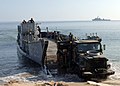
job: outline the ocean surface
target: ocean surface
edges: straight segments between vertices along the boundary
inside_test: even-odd
[[[48,27],[50,31],[57,30],[61,32],[61,33],[68,34],[71,32],[75,36],[80,39],[84,38],[86,37],[86,33],[88,34],[93,33],[97,33],[102,39],[102,44],[104,44],[106,45],[106,49],[104,52],[105,56],[109,59],[109,62],[112,66],[112,68],[115,72],[116,73],[108,78],[119,80],[120,78],[120,21],[98,21],[100,22],[92,21],[64,21],[58,22],[58,21],[56,22],[41,22],[40,25],[41,28],[44,32],[46,29],[46,27]],[[18,58],[17,54],[17,50],[16,45],[17,45],[16,41],[17,35],[17,25],[21,24],[19,23],[21,22],[0,22],[0,81],[6,81],[12,78],[18,79],[31,80],[51,80],[50,78],[46,77],[45,76],[45,75],[38,66],[34,66],[28,65],[23,64]],[[23,78],[18,77],[23,74],[23,75],[27,74],[32,76],[31,77]],[[72,80],[74,76],[72,76],[72,78],[68,75],[66,75],[67,79],[72,81],[74,81]],[[66,78],[59,77],[59,80],[66,80]],[[55,77],[54,79],[56,79]],[[75,78],[74,80],[75,81]]]

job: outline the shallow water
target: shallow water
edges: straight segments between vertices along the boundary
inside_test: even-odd
[[[116,73],[113,75],[109,77],[112,79],[120,79],[120,68],[119,70],[120,64],[120,54],[119,56],[120,48],[120,21],[103,21],[99,22],[85,21],[81,21],[79,22],[42,22],[41,25],[41,29],[45,30],[46,27],[49,27],[49,30],[59,30],[61,33],[68,34],[71,32],[77,37],[80,38],[85,38],[85,34],[88,33],[88,34],[97,32],[100,37],[101,37],[103,41],[103,42],[101,43],[106,44],[106,49],[104,52],[104,53],[107,57],[109,59],[109,63],[112,64],[112,69],[115,70]],[[18,75],[26,73],[29,74],[29,72],[32,76],[23,79],[36,81],[34,80],[52,80],[50,79],[57,80],[62,80],[75,81],[79,81],[79,80],[76,76],[72,75],[74,76],[66,75],[67,79],[63,76],[49,78],[46,76],[39,66],[34,66],[31,62],[31,65],[27,65],[22,63],[18,58],[16,48],[16,43],[17,29],[17,25],[20,23],[18,22],[10,22],[6,23],[0,23],[0,70],[0,80],[2,79],[6,80],[12,77],[18,78]],[[75,80],[71,80],[74,78],[72,77],[76,77]]]

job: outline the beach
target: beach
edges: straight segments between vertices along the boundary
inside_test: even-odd
[[[82,86],[88,85],[89,86],[90,84],[86,84],[89,82],[81,82],[78,78],[78,77],[70,75],[54,77],[54,75],[52,78],[48,77],[46,77],[45,73],[42,72],[40,68],[41,67],[35,66],[32,64],[29,65],[20,61],[17,55],[16,45],[16,41],[17,33],[16,26],[20,23],[1,23],[0,30],[0,72],[0,85],[7,86],[13,85],[14,86],[16,85],[21,86],[25,85],[28,86],[30,85],[35,86],[35,83],[41,83],[41,84],[45,82],[56,82],[65,83],[69,85],[71,85],[75,84],[75,86],[79,85]],[[84,22],[70,22],[44,23],[41,24],[41,28],[43,29],[47,26],[49,26],[49,29],[53,31],[55,26],[56,28],[61,31],[61,33],[65,34],[69,34],[69,32],[71,32],[77,37],[85,37],[85,33],[96,32],[97,32],[100,37],[102,38],[103,42],[103,44],[106,44],[106,49],[104,52],[105,56],[109,59],[109,63],[111,64],[111,68],[115,71],[115,74],[111,76],[106,80],[98,83],[97,84],[102,84],[101,86],[104,84],[115,86],[120,86],[120,81],[119,83],[120,75],[120,68],[119,70],[120,64],[119,52],[120,50],[120,38],[119,40],[120,34],[119,36],[120,30],[119,31],[120,26],[120,22],[97,22],[90,22],[88,21]],[[57,59],[53,59],[57,57],[55,55],[57,50],[52,47],[57,47],[52,43],[51,45],[53,44],[53,46],[48,46],[50,48],[49,52],[52,52],[48,54],[49,59],[46,59],[51,61],[50,63],[55,62],[53,61]],[[92,83],[92,84],[96,84],[96,83]]]
[[[98,82],[98,83],[93,81],[81,82],[66,82],[60,81],[62,82],[48,81],[40,81],[32,82],[34,81],[28,82],[26,82],[14,80],[10,80],[10,81],[3,84],[0,84],[0,86],[120,86],[120,81],[118,80],[108,80],[100,82]]]

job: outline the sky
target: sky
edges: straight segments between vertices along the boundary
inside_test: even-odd
[[[31,18],[31,17],[35,19],[37,21],[73,21],[86,20],[90,20],[98,16],[102,18],[105,18],[113,20],[120,20],[120,0],[0,0],[0,21],[20,21],[24,19],[27,20]]]

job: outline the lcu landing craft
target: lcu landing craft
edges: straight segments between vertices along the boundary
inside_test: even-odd
[[[49,33],[48,29],[47,27],[47,32],[41,32],[41,31],[40,27],[36,24],[32,18],[30,18],[32,19],[26,22],[24,19],[23,22],[18,26],[18,30],[17,43],[18,43],[17,48],[17,52],[19,57],[23,57],[28,58],[42,66],[46,65],[44,60],[45,60],[47,48],[48,46],[48,41],[45,39],[52,39],[57,45],[57,65],[58,73],[61,74],[69,73],[78,75],[79,77],[88,78],[86,79],[97,78],[105,78],[110,75],[114,74],[115,72],[110,69],[110,65],[107,63],[108,59],[103,55],[103,50],[101,42],[103,40],[97,36],[87,36],[87,38],[85,39],[79,40],[75,38],[72,37],[74,36],[70,33],[69,35],[60,34],[58,31],[50,32]],[[104,47],[105,49],[105,46]]]
[[[17,48],[17,52],[19,57],[22,57],[20,56],[27,58],[28,58],[37,63],[41,65],[42,66],[44,65],[44,61],[46,54],[47,47],[48,45],[48,41],[47,41],[43,38],[42,37],[47,33],[42,33],[40,27],[36,24],[32,18],[30,18],[32,19],[26,22],[24,19],[23,22],[18,26],[18,30],[17,43],[18,43]]]

